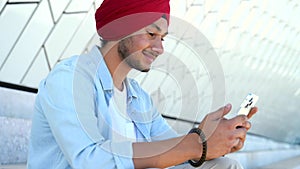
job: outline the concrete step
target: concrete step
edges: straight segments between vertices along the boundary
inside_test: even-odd
[[[0,165],[0,169],[26,169],[26,164],[22,163],[23,164],[19,164],[7,165]]]

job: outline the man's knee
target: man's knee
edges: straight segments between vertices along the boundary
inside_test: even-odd
[[[243,168],[239,162],[233,159],[232,159],[225,157],[221,157],[219,158],[205,162],[203,167],[205,168],[208,167],[206,168],[217,169],[243,169]]]

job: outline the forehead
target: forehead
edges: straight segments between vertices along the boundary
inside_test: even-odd
[[[168,29],[168,24],[166,19],[165,18],[161,18],[157,20],[153,23],[147,26],[146,28],[155,29],[157,31],[163,33],[161,34],[167,33]]]

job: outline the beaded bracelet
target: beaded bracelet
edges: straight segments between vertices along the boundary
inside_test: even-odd
[[[203,149],[202,151],[202,155],[199,161],[196,162],[192,160],[188,160],[189,163],[194,167],[198,167],[202,165],[205,161],[206,160],[207,146],[206,137],[204,133],[201,129],[197,128],[193,128],[189,131],[189,135],[191,133],[197,133],[200,137],[202,141],[202,145]]]

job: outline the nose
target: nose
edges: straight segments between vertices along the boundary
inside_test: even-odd
[[[160,37],[156,37],[153,41],[153,43],[151,47],[152,51],[156,53],[158,55],[159,55],[163,54],[164,50],[161,38]]]

